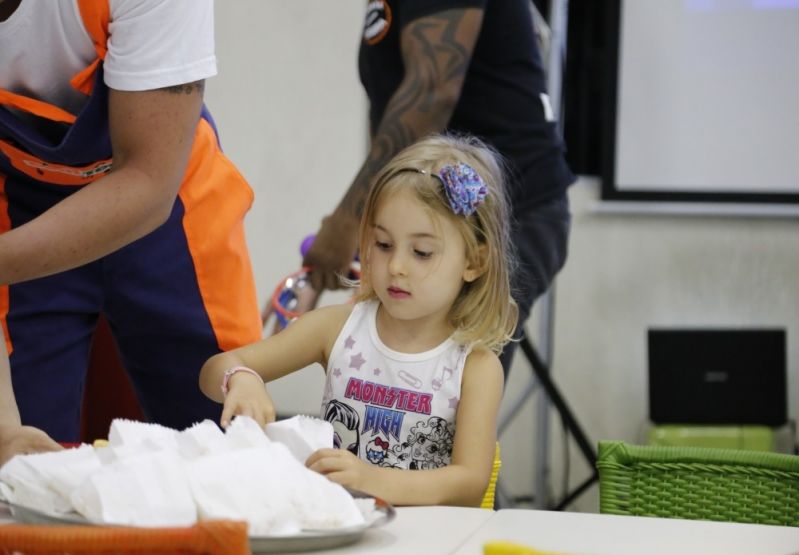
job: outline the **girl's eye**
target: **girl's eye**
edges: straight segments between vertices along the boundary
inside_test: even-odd
[[[384,250],[389,250],[391,246],[390,243],[378,241],[376,239],[375,243],[376,247],[381,250],[386,251]]]
[[[431,252],[423,251],[416,249],[415,248],[414,253],[417,257],[424,259],[429,259],[434,254]]]

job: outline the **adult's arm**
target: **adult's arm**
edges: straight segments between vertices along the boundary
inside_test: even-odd
[[[12,386],[9,362],[2,332],[0,332],[0,467],[16,454],[57,450],[62,448],[42,431],[28,426],[22,426]]]
[[[323,220],[313,245],[304,259],[304,265],[314,267],[310,279],[315,290],[339,288],[337,273],[345,275],[356,251],[358,221],[371,179],[395,154],[418,139],[432,133],[444,131],[459,99],[466,72],[482,25],[483,10],[478,8],[448,10],[415,19],[402,28],[400,40],[405,76],[387,105],[384,115],[376,128],[367,157],[354,180],[333,213]]]
[[[56,273],[83,265],[115,251],[151,232],[166,221],[171,211],[186,166],[202,104],[204,81],[149,91],[127,92],[110,89],[109,95],[109,117],[114,167],[108,175],[88,185],[31,221],[0,236],[0,284],[11,284]]]

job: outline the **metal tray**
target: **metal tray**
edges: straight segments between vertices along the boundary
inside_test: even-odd
[[[366,515],[367,523],[358,526],[329,530],[304,530],[296,535],[270,536],[250,536],[250,546],[253,553],[294,552],[327,549],[349,545],[359,541],[367,530],[384,525],[393,519],[396,514],[394,507],[381,499],[355,491],[349,491],[356,498],[372,498],[375,502],[375,514]],[[15,520],[22,523],[35,524],[55,524],[92,525],[84,517],[75,512],[60,514],[51,514],[9,502],[0,497],[0,502],[8,506]]]

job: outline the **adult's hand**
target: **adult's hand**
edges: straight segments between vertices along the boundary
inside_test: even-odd
[[[341,210],[338,210],[324,219],[311,247],[303,260],[303,265],[311,267],[310,280],[312,287],[317,291],[338,289],[342,287],[339,276],[348,274],[350,266],[357,250],[358,218]]]
[[[63,449],[58,443],[53,440],[43,431],[30,426],[12,425],[0,425],[0,467],[14,456],[20,454],[56,451]]]

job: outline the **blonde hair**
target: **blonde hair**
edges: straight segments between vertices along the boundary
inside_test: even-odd
[[[481,270],[479,277],[471,282],[465,282],[449,313],[449,321],[455,330],[454,337],[459,342],[489,349],[499,354],[506,343],[512,338],[518,316],[518,308],[511,296],[510,275],[513,262],[509,239],[510,214],[506,195],[504,173],[500,156],[492,149],[475,137],[448,134],[430,136],[417,142],[398,153],[373,179],[360,222],[359,248],[364,266],[355,301],[362,301],[377,298],[369,278],[369,255],[373,240],[375,214],[382,198],[402,188],[413,191],[418,199],[435,214],[452,222],[463,237],[466,247],[466,259],[475,267]],[[455,214],[448,201],[441,181],[435,177],[442,167],[460,162],[467,164],[475,170],[486,184],[487,195],[470,216]]]

